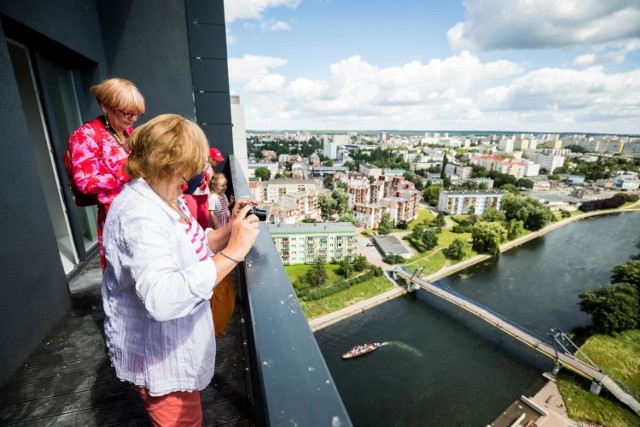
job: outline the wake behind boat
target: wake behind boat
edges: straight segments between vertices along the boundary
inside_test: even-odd
[[[367,343],[365,344],[357,345],[347,352],[342,355],[342,359],[349,359],[358,357],[371,352],[382,346],[387,343]]]

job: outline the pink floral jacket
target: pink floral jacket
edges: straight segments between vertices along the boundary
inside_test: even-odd
[[[86,194],[97,194],[98,200],[102,205],[109,205],[121,191],[125,183],[131,180],[124,170],[124,164],[129,154],[106,128],[99,117],[85,124],[72,133],[69,140],[69,149],[71,157],[73,177],[79,189]],[[125,134],[128,138],[133,132],[133,128],[125,129]]]

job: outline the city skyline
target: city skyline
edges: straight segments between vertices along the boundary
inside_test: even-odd
[[[601,2],[504,1],[500,0],[445,2],[411,0],[388,1],[274,0],[225,0],[230,87],[232,94],[238,94],[245,111],[247,130],[318,130],[481,131],[552,133],[640,134],[640,25],[640,3],[636,0]]]

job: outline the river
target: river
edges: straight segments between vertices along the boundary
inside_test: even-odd
[[[318,331],[315,336],[354,425],[359,426],[485,426],[496,418],[507,406],[521,395],[532,395],[545,383],[540,374],[554,366],[551,361],[464,311],[452,306],[421,290],[395,299]],[[612,268],[638,252],[635,243],[640,236],[640,213],[634,212],[595,218],[572,223],[505,253],[498,258],[469,268],[442,280],[443,283],[542,335],[556,327],[566,331],[589,324],[589,317],[580,311],[578,294],[608,282]],[[389,342],[372,354],[344,362],[339,356],[354,345],[367,342]]]

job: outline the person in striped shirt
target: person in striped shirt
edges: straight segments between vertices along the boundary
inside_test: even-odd
[[[104,227],[104,247],[106,263],[102,286],[102,296],[105,315],[104,326],[107,350],[118,378],[131,384],[141,397],[154,425],[200,426],[202,422],[200,391],[210,383],[214,373],[216,347],[210,302],[215,287],[243,259],[253,244],[259,232],[259,219],[254,215],[247,215],[255,202],[244,200],[235,207],[226,226],[215,230],[202,228],[191,214],[182,197],[199,185],[208,150],[206,135],[196,123],[175,114],[164,114],[139,127],[129,140],[130,154],[125,163],[125,170],[131,179],[112,203]]]

